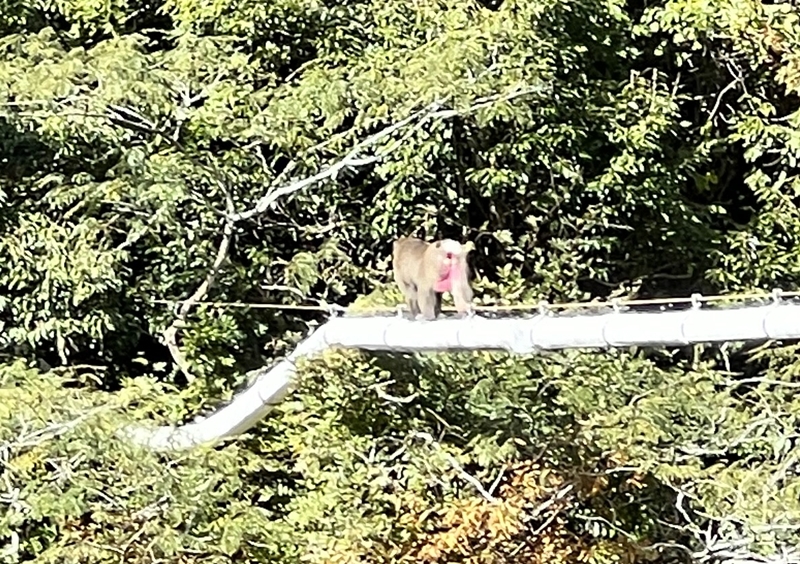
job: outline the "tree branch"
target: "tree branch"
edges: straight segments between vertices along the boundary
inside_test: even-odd
[[[206,297],[215,280],[216,276],[227,257],[234,229],[234,221],[230,218],[233,210],[233,199],[227,188],[220,180],[220,186],[225,195],[227,212],[224,224],[222,238],[214,261],[206,275],[205,279],[190,297],[183,301],[174,320],[163,332],[163,340],[170,352],[176,364],[187,379],[190,384],[195,378],[191,372],[190,365],[181,351],[177,342],[177,334],[180,329],[186,326],[186,322],[189,311],[196,303]]]
[[[543,90],[542,85],[519,88],[505,94],[500,94],[479,98],[470,106],[464,110],[449,109],[445,110],[439,109],[444,102],[440,100],[435,101],[424,108],[360,141],[339,161],[325,168],[316,174],[270,190],[258,200],[255,206],[248,210],[234,214],[231,219],[235,222],[249,219],[264,212],[275,202],[284,196],[297,192],[324,180],[333,179],[344,169],[362,167],[379,161],[402,145],[402,142],[429,120],[436,119],[446,119],[459,115],[464,115],[489,106],[500,101],[505,101]],[[382,151],[377,151],[371,156],[361,157],[360,153],[414,122],[411,130],[399,140],[389,145]]]

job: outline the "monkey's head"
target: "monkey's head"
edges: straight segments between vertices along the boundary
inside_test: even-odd
[[[461,244],[454,240],[450,239],[444,239],[434,243],[435,247],[448,259],[460,257],[465,254]]]

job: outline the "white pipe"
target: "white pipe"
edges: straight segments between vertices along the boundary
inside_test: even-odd
[[[300,357],[312,356],[328,348],[348,348],[405,352],[471,350],[503,350],[517,354],[535,353],[540,350],[642,346],[675,346],[687,344],[800,338],[800,305],[777,303],[728,309],[708,309],[694,308],[680,311],[610,313],[556,316],[545,313],[526,318],[507,318],[491,319],[477,316],[465,319],[443,318],[430,322],[409,320],[398,317],[345,317],[332,319],[320,327],[297,347],[289,356],[270,369],[261,369],[252,385],[234,398],[232,402],[204,419],[178,427],[166,426],[155,428],[137,427],[126,429],[125,434],[136,442],[156,450],[189,448],[204,443],[213,444],[246,431],[264,417],[290,390],[296,369],[295,363]]]

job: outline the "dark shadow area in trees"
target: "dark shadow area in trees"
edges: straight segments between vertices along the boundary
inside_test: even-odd
[[[503,0],[476,0],[481,6],[492,11],[496,11],[500,9],[503,4]]]
[[[0,154],[2,158],[0,170],[0,181],[14,188],[7,193],[10,199],[0,210],[4,212],[14,208],[14,204],[24,202],[25,198],[34,197],[37,193],[31,193],[27,187],[17,184],[24,178],[29,177],[44,170],[51,170],[45,165],[53,162],[56,152],[36,134],[19,130],[14,124],[10,123],[7,118],[0,116]],[[8,224],[0,223],[0,227]]]
[[[150,44],[145,46],[146,52],[155,52],[173,47],[175,43],[166,36],[175,27],[172,19],[159,3],[145,0],[130,0],[124,3],[125,13],[116,15],[113,10],[109,13],[98,14],[94,19],[88,18],[72,17],[61,10],[57,9],[58,5],[53,3],[31,3],[16,1],[10,6],[3,9],[16,15],[11,23],[8,16],[0,21],[0,33],[5,36],[14,33],[35,34],[47,28],[53,29],[61,45],[67,50],[75,48],[89,49],[104,41],[119,35],[139,33],[150,39]],[[115,33],[110,33],[105,29],[109,25],[113,27]],[[114,8],[119,8],[124,4],[114,4]]]
[[[0,33],[3,37],[15,34],[36,34],[49,27],[55,30],[57,34],[69,30],[71,23],[63,13],[53,9],[41,8],[42,4],[36,4],[19,0],[15,1],[4,3],[2,20],[0,20]]]
[[[37,188],[29,182],[23,183],[23,179],[51,171],[56,152],[36,134],[19,130],[5,118],[0,117],[0,153],[2,160],[0,171],[0,187],[5,197],[0,209],[0,232],[7,234],[14,233],[17,229],[19,216],[32,208],[39,202],[45,193],[46,189]],[[10,348],[15,356],[44,361],[45,365],[56,366],[60,363],[54,340],[42,343],[35,350],[28,341],[10,343]],[[2,288],[2,294],[9,304],[25,300],[28,296],[32,287],[36,284],[37,280],[26,280],[25,284],[18,285],[14,288],[6,286]],[[9,308],[2,308],[0,312],[0,321],[7,329],[17,327],[20,322],[20,312],[13,311]],[[13,263],[6,263],[4,268],[14,268]]]
[[[294,466],[292,456],[288,450],[277,451],[273,449],[265,448],[265,439],[261,436],[238,439],[241,443],[241,447],[255,456],[262,456],[270,461],[269,470],[262,468],[249,472],[242,469],[239,474],[253,488],[250,500],[254,504],[280,515],[288,511],[287,507],[294,497],[290,493],[303,489],[302,482],[303,474],[297,471],[293,471]],[[280,422],[274,425],[267,421],[265,425],[265,433],[269,434],[268,444],[273,445],[286,444],[282,435]],[[270,492],[270,496],[264,496],[263,492]]]
[[[493,435],[500,444],[514,437],[524,436],[529,446],[521,448],[527,456],[540,456],[544,444],[557,443],[571,434],[565,430],[575,428],[573,418],[556,416],[549,406],[558,389],[532,375],[522,388],[515,384],[506,389],[503,382],[487,387],[487,402],[498,401],[498,405],[480,405],[481,399],[474,400],[471,395],[475,387],[486,378],[479,375],[477,366],[464,380],[456,381],[450,378],[447,366],[436,364],[435,353],[415,355],[381,352],[368,353],[378,369],[385,371],[394,382],[386,386],[384,392],[392,396],[403,397],[414,392],[417,396],[407,403],[385,399],[374,389],[363,388],[359,390],[357,382],[351,381],[345,386],[357,390],[346,396],[345,403],[339,406],[341,412],[340,421],[354,433],[379,436],[387,431],[394,437],[404,437],[418,429],[415,420],[425,419],[430,425],[434,436],[441,434],[442,441],[455,443],[463,446],[477,435]],[[467,364],[469,353],[455,352],[448,355],[450,359],[462,357]],[[513,395],[526,405],[511,405],[507,400],[506,395]],[[571,443],[567,439],[561,447],[565,448]]]
[[[716,43],[710,38],[699,38],[706,48],[706,55],[698,56],[692,46],[675,44],[671,33],[656,32],[637,36],[635,41],[643,54],[635,63],[634,68],[643,72],[655,68],[667,75],[663,80],[667,84],[675,84],[680,98],[680,119],[693,124],[682,131],[686,137],[683,144],[687,149],[699,145],[709,135],[722,140],[734,133],[734,125],[737,119],[750,114],[752,109],[741,104],[750,104],[746,97],[742,101],[738,100],[744,91],[757,93],[776,108],[776,121],[797,109],[800,99],[796,95],[785,93],[783,86],[773,81],[764,82],[764,77],[777,72],[777,61],[764,60],[759,68],[752,68],[737,78],[729,71],[730,62],[726,58],[726,43]],[[745,148],[741,142],[721,144],[712,150],[706,162],[698,163],[688,175],[682,194],[686,202],[699,207],[720,206],[726,211],[721,214],[707,214],[703,222],[711,233],[721,240],[723,235],[743,229],[767,207],[745,183],[746,176],[759,168],[767,174],[775,164],[775,154],[766,154],[750,164],[744,158]],[[707,265],[714,262],[709,258],[704,260],[702,247],[689,255],[695,263],[695,277],[700,279]],[[628,11],[637,21],[649,5],[645,2],[637,0],[628,2]],[[665,288],[643,287],[641,296],[656,296],[689,287],[679,286]],[[675,62],[682,54],[691,57],[692,64],[679,67]],[[702,135],[701,128],[712,118],[715,131]],[[787,278],[770,282],[792,288],[793,280]],[[721,99],[720,96],[729,85],[734,85]],[[722,289],[716,287],[703,291],[714,292]],[[743,84],[736,85],[734,80],[743,80]],[[716,113],[710,115],[716,104]],[[714,246],[706,244],[710,251]],[[693,96],[684,96],[689,91]]]
[[[55,542],[55,536],[60,528],[54,517],[42,516],[38,518],[28,513],[22,524],[15,524],[13,531],[18,535],[20,539],[24,539],[29,542],[24,542],[19,545],[19,552],[15,553],[14,557],[17,562],[35,562],[41,554],[41,548]],[[80,520],[80,525],[88,524],[91,519],[87,513]]]
[[[264,61],[257,74],[264,77],[253,81],[255,90],[274,86],[276,82],[283,82],[309,62],[334,54],[353,60],[371,43],[370,30],[359,21],[360,12],[369,10],[371,4],[362,0],[323,0],[313,9],[301,4],[291,7],[286,3],[267,4],[265,10],[249,22],[252,27],[247,29],[246,39],[234,43],[238,49],[252,57],[251,61]],[[198,31],[201,35],[237,35],[242,34],[227,9],[222,11],[224,26],[217,21],[205,23]],[[230,8],[242,10],[237,4],[232,4]]]
[[[110,340],[118,337],[111,362],[116,369],[118,376],[112,380],[107,378],[104,382],[111,390],[118,391],[123,377],[153,376],[153,364],[164,363],[167,367],[165,372],[155,374],[162,382],[174,366],[172,357],[168,349],[157,336],[149,333],[146,327],[136,322],[142,317],[128,316],[132,323],[127,327],[125,332],[109,335]],[[132,360],[137,357],[147,358],[148,364],[141,364]]]
[[[750,219],[751,202],[739,201],[743,195],[729,190],[740,190],[744,172],[744,162],[738,149],[720,151],[696,172],[690,172],[695,165],[687,161],[695,146],[702,141],[696,129],[708,118],[708,110],[705,106],[730,80],[711,58],[703,69],[681,75],[673,60],[678,48],[669,42],[665,54],[655,57],[656,47],[667,35],[637,36],[631,40],[624,30],[613,31],[610,26],[606,36],[620,39],[608,43],[614,46],[592,45],[588,52],[587,76],[607,76],[619,81],[631,69],[631,63],[619,65],[616,50],[627,42],[640,48],[643,54],[632,62],[633,69],[644,73],[655,68],[668,76],[658,78],[666,84],[690,82],[702,96],[680,101],[681,118],[695,124],[695,128],[686,130],[687,138],[667,137],[662,140],[664,148],[663,161],[667,170],[688,178],[682,189],[678,184],[670,201],[663,198],[658,210],[650,210],[645,205],[631,215],[627,227],[633,228],[633,232],[608,230],[603,235],[618,238],[618,248],[612,255],[595,257],[608,266],[610,282],[581,280],[581,289],[597,296],[604,296],[620,284],[642,277],[642,283],[636,297],[657,297],[696,292],[708,293],[720,290],[702,280],[704,271],[713,265],[712,253],[718,246],[719,234],[731,228],[731,220],[745,222]],[[581,10],[554,19],[577,31],[568,35],[568,40],[590,44],[596,31],[582,20]],[[713,170],[719,178],[720,190],[696,190],[692,178],[697,178]],[[594,163],[603,163],[615,153],[615,147],[601,141],[593,155],[601,155]],[[640,2],[629,2],[627,8],[635,22],[641,16],[646,6]],[[686,204],[706,219],[699,223],[677,212]],[[725,216],[706,213],[705,208],[712,204],[723,205],[729,212]],[[545,224],[538,244],[547,244],[549,225]],[[664,203],[671,219],[667,225],[659,218],[664,209]],[[626,179],[634,185],[641,184],[649,177]],[[638,261],[620,261],[617,257],[638,257]],[[612,199],[602,203],[612,207],[620,203]],[[687,276],[686,263],[692,263],[692,274]],[[598,172],[587,169],[586,178]],[[580,215],[579,208],[571,211],[570,215]],[[586,200],[584,207],[598,203]],[[674,234],[665,239],[668,231]],[[588,38],[584,33],[589,28]]]
[[[498,191],[489,202],[481,195],[483,188],[464,181],[466,172],[486,168],[480,156],[496,145],[509,142],[508,137],[530,135],[525,131],[510,131],[502,124],[490,125],[478,130],[466,119],[455,119],[452,162],[437,168],[439,180],[448,177],[457,179],[452,189],[468,197],[466,225],[480,225],[486,222],[511,229],[513,240],[529,231],[525,220],[530,215],[542,220],[533,245],[547,249],[551,240],[569,237],[570,220],[576,222],[595,206],[601,205],[612,208],[621,203],[622,195],[606,194],[601,201],[598,194],[572,187],[570,203],[557,201],[552,176],[533,153],[526,162],[519,156],[505,155],[493,166],[523,172],[530,180],[523,196],[514,185]],[[536,101],[530,106],[539,127],[557,127],[567,123],[582,132],[581,147],[548,148],[569,160],[570,153],[575,153],[573,160],[580,164],[585,182],[603,173],[607,162],[619,152],[619,148],[609,141],[600,120],[592,119],[590,109],[600,101],[594,98],[610,84],[627,82],[631,63],[619,56],[620,49],[630,42],[625,23],[596,20],[596,15],[605,11],[588,2],[562,9],[557,8],[543,17],[539,27],[542,34],[565,48],[553,50],[557,59],[578,45],[586,46],[586,56],[578,61],[565,60],[553,65],[562,72],[556,75],[557,82],[573,84],[575,74],[587,77],[586,97],[562,98],[554,109],[552,101]],[[644,204],[653,201],[643,193],[641,211],[629,214],[638,235],[630,238],[627,231],[607,227],[603,235],[620,240],[612,256],[586,256],[587,260],[605,261],[643,251],[660,258],[651,265],[636,265],[620,261],[618,266],[610,265],[613,280],[633,278],[638,271],[651,272],[664,264],[664,253],[674,258],[674,267],[664,274],[683,274],[678,269],[686,263],[687,250],[693,251],[688,241],[709,240],[697,236],[694,222],[687,218],[681,223],[668,226],[683,237],[684,243],[676,246],[674,241],[669,241],[660,248],[653,248],[652,241],[657,240],[643,231],[659,214],[647,214]],[[487,236],[475,257],[476,267],[493,280],[492,265],[506,260],[503,246]],[[676,169],[682,164],[682,142],[676,142],[673,147],[665,147],[666,164]],[[587,288],[595,295],[605,296],[611,291],[597,285]],[[528,264],[522,263],[523,278],[534,275]],[[699,260],[709,254],[695,245],[694,254]],[[684,199],[676,193],[673,206],[681,207]],[[648,178],[630,179],[641,184]],[[579,157],[589,153],[591,158]]]
[[[49,144],[47,139],[36,134],[20,130],[5,118],[0,117],[0,153],[4,159],[0,181],[14,183],[14,190],[9,193],[10,199],[5,208],[24,206],[33,208],[38,205],[52,187],[45,185],[36,187],[34,181],[51,173],[56,173],[68,179],[79,174],[90,174],[96,181],[106,180],[110,169],[117,165],[120,154],[118,146],[95,139],[90,142],[71,139],[74,145],[69,154]],[[28,183],[21,184],[22,179],[30,179]]]

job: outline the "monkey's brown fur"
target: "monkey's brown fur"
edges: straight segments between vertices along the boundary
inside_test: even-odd
[[[460,314],[466,314],[471,311],[472,290],[469,281],[466,254],[459,242],[449,239],[429,243],[414,237],[403,237],[393,243],[393,264],[394,278],[403,294],[413,320],[421,313],[426,320],[434,320],[441,312],[441,294],[445,291],[449,291],[453,297],[456,308]]]

